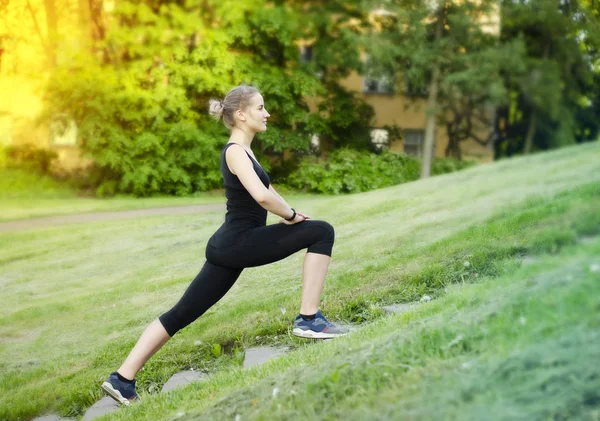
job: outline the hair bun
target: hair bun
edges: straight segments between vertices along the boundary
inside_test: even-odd
[[[217,121],[219,121],[223,114],[223,112],[224,106],[222,101],[221,100],[211,99],[209,102],[209,114]]]

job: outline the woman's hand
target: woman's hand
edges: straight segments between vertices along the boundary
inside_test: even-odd
[[[303,217],[305,218],[303,219],[310,219],[310,216],[307,215],[303,213],[299,212],[297,212],[297,214]]]
[[[297,223],[303,222],[304,220],[308,219],[308,217],[302,214],[297,212],[295,217],[293,220],[289,221],[283,218],[281,218],[279,222],[288,225],[293,225]]]

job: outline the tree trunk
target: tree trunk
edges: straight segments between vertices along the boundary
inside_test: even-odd
[[[433,64],[433,68],[432,75],[429,86],[428,101],[426,116],[425,141],[424,140],[422,167],[420,177],[421,179],[429,177],[431,172],[431,163],[434,152],[435,136],[435,130],[437,123],[437,103],[440,74],[440,63],[436,60]],[[435,38],[438,45],[442,36],[444,9],[444,1],[438,6]]]
[[[106,30],[103,9],[104,9],[103,0],[88,0],[91,28],[91,34],[94,45],[92,49],[94,53],[101,57],[104,64],[108,64],[110,61],[110,55],[107,47],[100,48],[98,44],[106,38]]]
[[[433,151],[435,140],[435,128],[437,124],[437,97],[439,81],[439,64],[434,65],[433,73],[429,88],[426,122],[424,146],[423,149],[422,165],[420,178],[427,178],[430,176]]]
[[[88,0],[90,16],[92,25],[92,36],[95,41],[100,41],[104,40],[105,36],[105,30],[103,16],[103,0]]]
[[[533,105],[532,114],[530,119],[524,147],[524,154],[526,155],[531,153],[533,145],[533,140],[537,127],[537,115],[535,106],[535,102]],[[544,46],[543,59],[547,60],[549,56],[550,47],[550,43],[546,42]]]
[[[530,154],[532,150],[533,142],[533,138],[535,134],[537,121],[536,120],[536,112],[534,109],[533,112],[529,122],[529,125],[525,141],[524,150],[524,154]]]
[[[462,156],[460,146],[460,141],[458,138],[458,134],[452,131],[449,124],[447,130],[447,132],[449,141],[445,153],[446,157],[456,158],[454,159],[462,160]]]
[[[50,65],[53,67],[56,66],[56,46],[58,30],[57,29],[57,25],[56,6],[54,0],[44,0],[45,9],[46,13],[47,35],[47,48]]]
[[[78,10],[79,24],[82,40],[82,42],[85,47],[85,49],[89,51],[90,46],[92,37],[91,18],[89,4],[87,0],[78,0]]]
[[[30,13],[33,21],[36,32],[40,40],[40,43],[46,53],[47,58],[50,64],[52,61],[52,54],[49,48],[49,45],[44,36],[39,25],[36,15],[36,13],[31,4],[29,0],[27,0],[26,6]]]

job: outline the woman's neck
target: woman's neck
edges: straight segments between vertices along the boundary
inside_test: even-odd
[[[247,132],[240,128],[234,127],[233,126],[229,140],[230,143],[236,143],[244,146],[249,149],[250,149],[254,137],[254,133]]]

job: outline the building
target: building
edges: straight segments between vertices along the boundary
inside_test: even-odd
[[[62,119],[58,115],[50,125],[40,120],[43,108],[42,95],[45,79],[11,75],[0,74],[0,146],[6,147],[12,145],[33,144],[41,148],[53,149],[58,155],[58,161],[61,168],[70,170],[87,165],[90,161],[82,158],[77,145],[77,129],[72,121]]]
[[[385,144],[393,151],[400,151],[413,156],[421,157],[423,152],[426,120],[425,111],[427,104],[427,97],[423,95],[408,94],[407,92],[395,93],[385,79],[373,79],[357,74],[352,74],[341,83],[347,88],[359,93],[365,102],[372,106],[375,112],[375,122],[372,131],[372,141],[377,144]],[[493,151],[491,147],[485,147],[473,140],[468,140],[461,143],[463,158],[481,161],[493,161]],[[434,157],[444,157],[449,140],[446,127],[440,124],[436,127],[435,138]],[[402,135],[401,139],[388,140],[388,134],[384,126],[396,126],[400,128]],[[487,137],[487,133],[494,129],[490,127],[480,127],[482,137]]]

